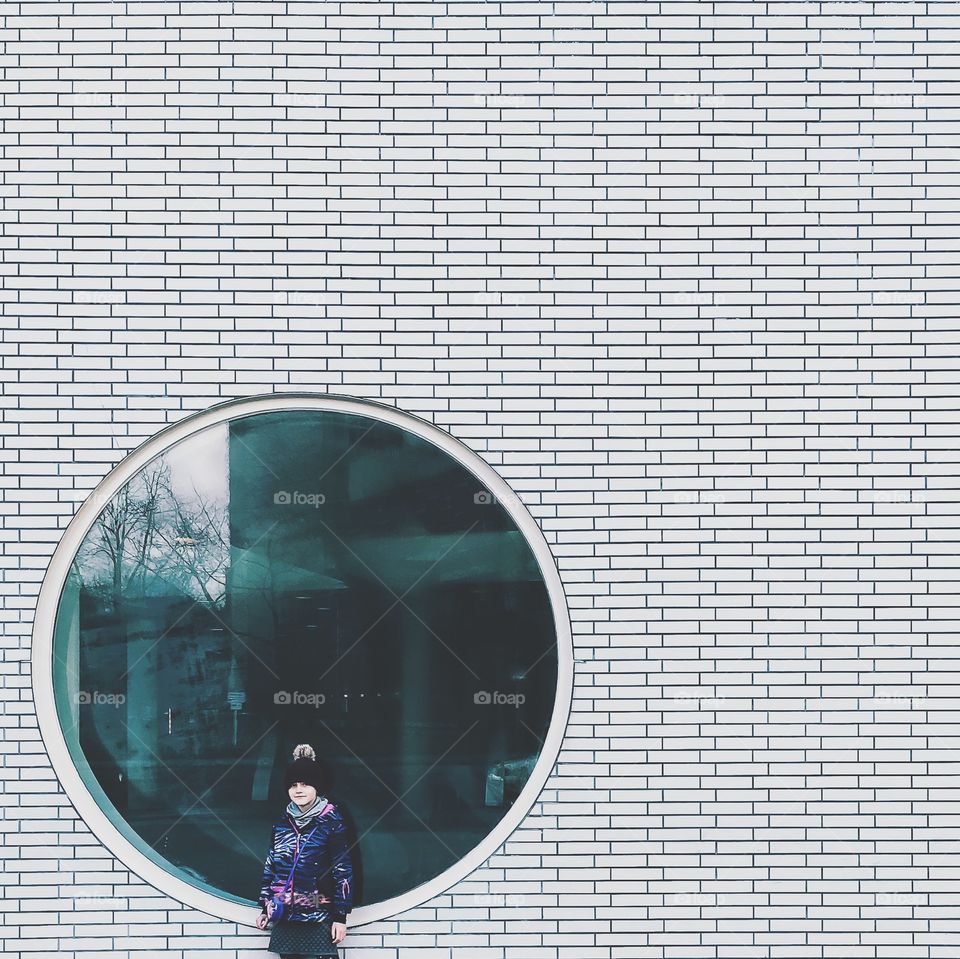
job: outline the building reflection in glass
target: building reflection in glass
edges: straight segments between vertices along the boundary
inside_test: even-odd
[[[302,409],[246,415],[194,434],[154,459],[110,501],[83,541],[59,604],[55,643],[57,710],[75,761],[92,788],[154,853],[203,887],[253,902],[271,825],[288,800],[279,780],[294,744],[311,741],[336,771],[334,790],[353,820],[359,905],[398,896],[444,871],[485,837],[513,802],[533,768],[551,720],[557,681],[556,635],[546,587],[532,552],[509,515],[454,458],[420,437],[369,417]]]

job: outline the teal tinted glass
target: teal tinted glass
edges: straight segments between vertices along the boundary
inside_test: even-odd
[[[475,847],[498,824],[531,774],[547,735],[557,689],[557,637],[546,585],[531,549],[509,514],[453,456],[415,434],[373,418],[325,410],[287,410],[245,415],[194,433],[155,457],[110,499],[83,540],[60,598],[54,642],[56,710],[74,761],[88,788],[125,835],[155,861],[201,888],[253,905],[272,824],[289,801],[281,780],[295,743],[311,743],[336,774],[330,795],[341,802],[352,825],[355,906],[395,897],[437,876]]]

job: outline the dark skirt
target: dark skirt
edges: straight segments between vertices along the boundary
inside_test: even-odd
[[[269,951],[284,955],[339,957],[339,952],[331,937],[331,922],[288,921],[281,919],[273,923],[268,947]]]

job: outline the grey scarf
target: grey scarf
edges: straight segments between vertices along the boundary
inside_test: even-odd
[[[327,805],[327,798],[318,793],[315,802],[309,806],[306,810],[301,811],[298,805],[291,800],[286,809],[287,814],[293,819],[298,829],[302,829],[306,822],[318,814]]]

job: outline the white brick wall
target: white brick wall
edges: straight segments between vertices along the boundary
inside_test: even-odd
[[[275,3],[7,3],[3,9],[3,467],[0,842],[4,956],[155,959],[264,957],[265,934],[192,911],[150,888],[98,843],[59,788],[40,740],[30,689],[30,632],[39,584],[59,535],[88,491],[124,455],[159,428],[223,398],[292,388],[377,398],[430,419],[479,451],[517,490],[545,529],[568,591],[578,660],[574,711],[558,766],[524,826],[468,881],[398,919],[353,929],[343,954],[354,959],[955,958],[960,948],[957,609],[957,289],[960,150],[956,4],[839,2]]]

